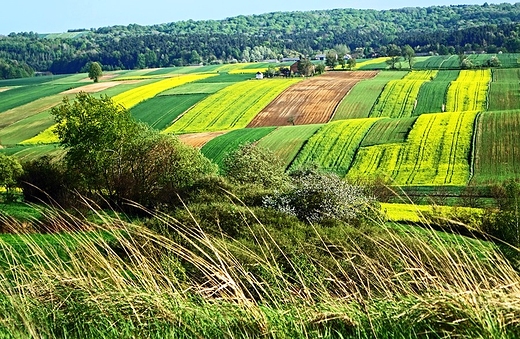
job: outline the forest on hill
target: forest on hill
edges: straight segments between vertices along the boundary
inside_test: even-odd
[[[147,26],[141,26],[136,24],[87,29],[72,29],[62,34],[40,34],[33,32],[12,33],[7,36],[0,36],[0,60],[17,61],[21,66],[26,64],[36,71],[58,74],[82,72],[89,61],[99,61],[105,70],[134,69],[243,61],[255,61],[302,55],[313,56],[318,53],[323,53],[337,45],[345,45],[358,58],[387,55],[391,45],[412,46],[416,53],[426,53],[443,55],[470,52],[520,52],[520,4],[503,4],[435,6],[426,8],[414,7],[383,11],[370,10],[344,9],[310,11],[280,12],[227,18],[223,20],[183,21]]]

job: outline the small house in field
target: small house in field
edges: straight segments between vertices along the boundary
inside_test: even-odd
[[[257,72],[256,75],[256,79],[259,80],[263,79],[264,76],[262,72]]]

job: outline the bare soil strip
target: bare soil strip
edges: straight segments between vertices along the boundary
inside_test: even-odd
[[[247,127],[255,127],[295,125],[313,124],[326,123],[331,119],[337,106],[356,83],[362,80],[374,77],[378,72],[351,71],[347,72],[339,71],[328,73],[302,81],[290,87],[282,93],[259,113]]]
[[[181,141],[186,144],[192,146],[196,148],[201,148],[208,142],[214,138],[224,134],[228,132],[226,131],[221,131],[217,132],[210,132],[198,133],[186,134],[180,135],[178,136]]]

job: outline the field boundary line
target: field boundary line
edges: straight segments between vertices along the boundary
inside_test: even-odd
[[[470,159],[470,174],[468,179],[468,183],[472,180],[475,174],[476,154],[476,150],[477,136],[479,123],[482,115],[482,112],[478,112],[476,117],[475,118],[473,126],[473,134],[471,146]]]

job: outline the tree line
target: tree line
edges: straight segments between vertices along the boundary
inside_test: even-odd
[[[252,61],[302,55],[310,57],[324,52],[338,45],[344,45],[359,57],[386,56],[390,45],[411,46],[416,53],[460,54],[465,51],[502,52],[520,52],[520,4],[504,4],[493,5],[473,5],[418,7],[384,11],[345,9],[299,12],[282,12],[259,15],[239,16],[222,20],[185,21],[149,26],[132,25],[104,27],[90,30],[73,38],[54,38],[32,32],[12,33],[7,36],[0,36],[0,58],[25,64],[37,71],[49,71],[56,74],[87,71],[84,66],[93,61],[99,62],[105,70],[131,69],[231,62]]]

